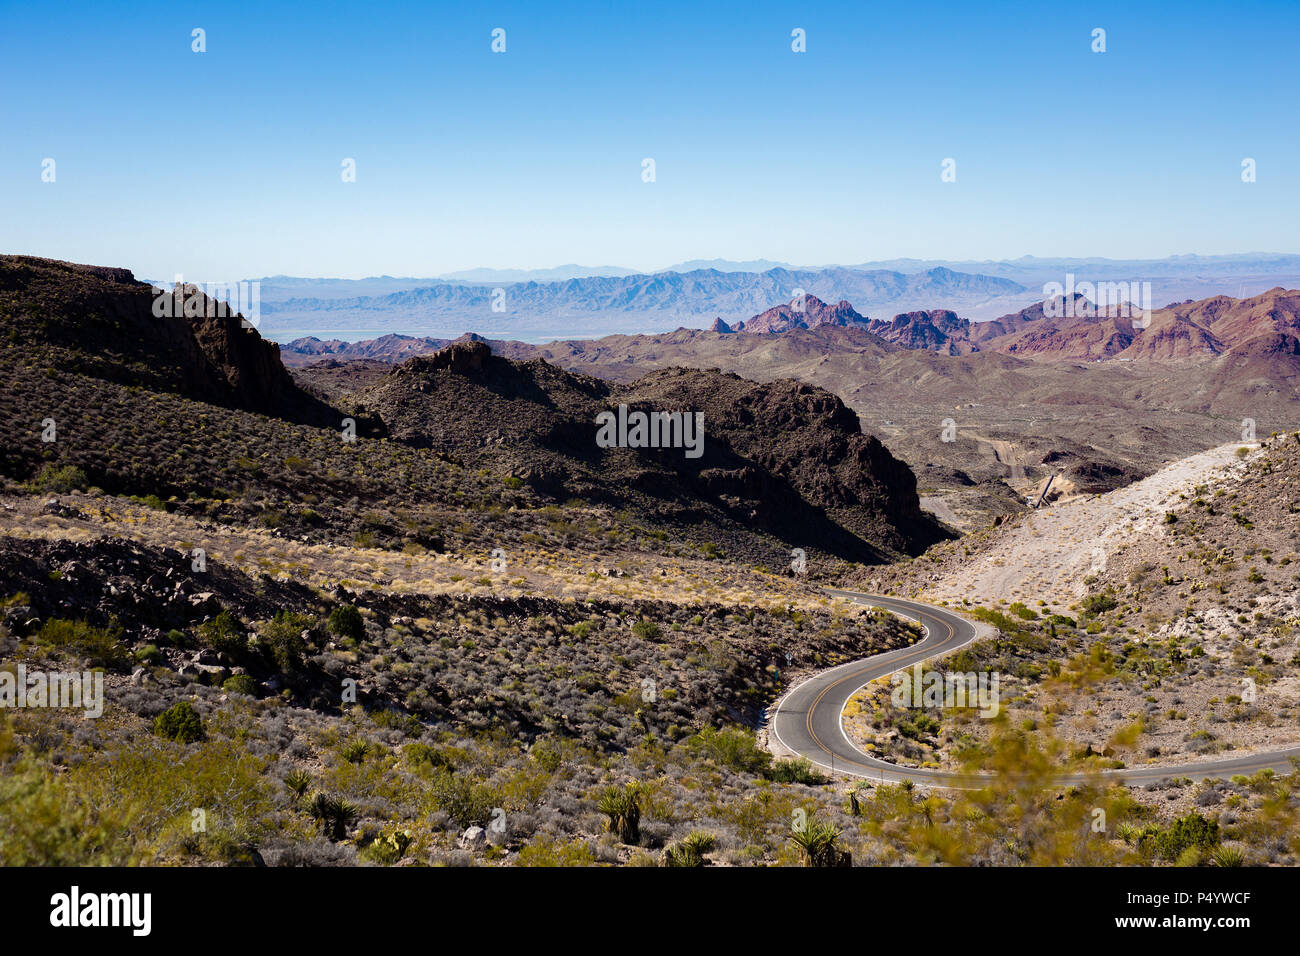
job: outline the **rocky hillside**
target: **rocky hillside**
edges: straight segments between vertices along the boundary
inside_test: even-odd
[[[300,367],[324,360],[345,361],[377,361],[397,363],[417,355],[430,353],[446,346],[450,340],[394,334],[389,334],[373,339],[355,342],[332,339],[323,341],[313,336],[296,339],[280,346],[282,360],[287,367]]]
[[[916,553],[945,535],[919,508],[913,475],[876,440],[862,434],[856,417],[839,399],[817,388],[788,381],[761,385],[718,372],[665,369],[626,387],[564,371],[539,359],[520,363],[494,356],[485,342],[459,342],[431,356],[414,358],[354,394],[357,409],[382,421],[390,438],[415,447],[458,450],[470,460],[515,477],[544,495],[616,502],[643,495],[687,523],[703,501],[722,509],[736,521],[764,529],[787,541],[815,540],[821,548],[845,556],[877,559],[891,553]],[[632,411],[701,412],[705,431],[701,456],[689,458],[682,449],[598,448],[596,415],[624,404]]]
[[[23,256],[1,256],[0,261],[0,314],[7,340],[0,354],[0,362],[11,361],[152,391],[158,391],[284,419],[317,424],[337,421],[329,409],[300,390],[281,364],[278,346],[264,340],[241,320],[191,286],[165,292],[135,279],[129,270],[81,265]]]
[[[850,559],[880,561],[919,551],[945,534],[919,507],[913,475],[876,440],[861,434],[855,415],[827,392],[788,382],[762,386],[718,373],[676,371],[627,389],[561,370],[541,360],[519,363],[493,356],[485,343],[470,340],[399,366],[335,361],[296,382],[280,362],[278,348],[233,316],[155,316],[157,292],[124,272],[36,260],[5,260],[1,303],[10,332],[0,347],[0,364],[9,374],[0,407],[13,421],[28,422],[0,457],[0,476],[53,487],[72,483],[158,500],[177,510],[235,521],[255,520],[295,535],[338,541],[364,540],[391,547],[486,540],[497,546],[528,533],[503,509],[568,503],[624,511],[628,529],[673,529],[680,541],[783,568],[793,547]],[[639,409],[704,413],[702,455],[688,458],[681,449],[599,448],[596,443],[596,414],[623,404]],[[469,523],[452,520],[466,495],[496,518]],[[43,440],[42,422],[54,420],[53,441]],[[346,417],[356,421],[356,441],[343,429]],[[189,289],[167,297],[182,307]]]

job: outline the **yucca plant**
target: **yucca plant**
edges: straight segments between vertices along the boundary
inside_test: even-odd
[[[293,795],[296,800],[301,800],[306,795],[311,783],[311,778],[309,774],[302,770],[295,769],[286,774],[283,780],[286,787]]]
[[[1220,845],[1214,849],[1210,859],[1211,865],[1218,867],[1240,867],[1245,865],[1245,854],[1240,848]]]
[[[370,751],[370,744],[366,741],[362,739],[357,739],[347,743],[342,749],[341,754],[345,760],[358,764],[362,762]]]
[[[608,831],[617,835],[621,843],[632,845],[639,843],[640,836],[639,825],[640,818],[639,791],[635,782],[624,787],[610,786],[603,791],[597,803],[597,810],[608,818],[607,825]]]
[[[309,812],[318,822],[324,834],[334,841],[343,839],[347,829],[355,820],[359,810],[352,804],[340,798],[336,798],[322,792],[317,792],[309,807]]]
[[[842,831],[830,821],[814,821],[809,819],[793,827],[790,838],[804,853],[806,867],[829,867],[838,865],[840,852],[836,844]]]
[[[706,855],[714,849],[716,842],[714,835],[697,831],[665,849],[664,866],[671,867],[701,867],[709,864]]]

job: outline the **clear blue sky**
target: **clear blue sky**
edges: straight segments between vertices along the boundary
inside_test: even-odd
[[[1300,251],[1300,3],[850,3],[390,4],[379,10],[364,4],[23,3],[1,0],[0,31],[0,250],[130,267],[140,275],[215,280],[283,273],[308,276],[429,275],[476,266],[535,268],[573,262],[653,269],[693,257],[768,258],[808,265],[895,257],[948,258]],[[1107,53],[1090,51],[1092,28],[1107,29]],[[1258,161],[1258,182],[1240,182],[1244,157]],[[207,53],[190,52],[193,27],[206,29]],[[340,162],[356,158],[357,182],[341,183]],[[490,32],[507,30],[507,53],[492,54]],[[807,53],[790,51],[794,27],[807,30]],[[957,182],[940,182],[940,163],[955,158]],[[656,160],[657,182],[641,182],[644,157]],[[56,160],[56,183],[41,183],[41,162]]]

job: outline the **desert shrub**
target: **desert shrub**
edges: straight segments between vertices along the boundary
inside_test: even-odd
[[[520,851],[516,860],[517,865],[527,867],[575,867],[592,865],[596,860],[589,844],[584,840],[578,840],[562,843],[548,836],[541,836],[524,846]]]
[[[354,605],[341,605],[333,610],[329,616],[327,626],[330,632],[340,637],[361,640],[365,635],[364,620],[359,610]]]
[[[412,742],[403,747],[403,753],[408,762],[414,766],[426,765],[435,768],[450,768],[450,762],[442,752],[422,742]]]
[[[256,683],[253,678],[245,674],[236,674],[226,679],[221,688],[228,692],[252,696],[256,696]]]
[[[544,771],[548,773],[555,773],[563,763],[563,753],[549,740],[540,740],[533,747],[530,753],[532,760]]]
[[[290,674],[299,671],[303,665],[303,658],[308,645],[301,635],[313,625],[312,619],[304,615],[282,609],[274,617],[259,628],[259,638],[273,665],[282,673]]]
[[[490,821],[493,809],[500,804],[498,793],[488,785],[461,774],[455,774],[444,769],[438,772],[431,781],[430,794],[437,808],[448,814],[449,819],[459,827],[484,826]]]
[[[148,644],[137,649],[134,654],[136,661],[145,664],[156,664],[162,660],[162,654],[156,645]]]
[[[1218,845],[1220,841],[1218,820],[1204,818],[1199,814],[1192,812],[1176,820],[1169,828],[1162,830],[1156,827],[1149,827],[1142,835],[1138,845],[1169,861],[1177,861],[1189,850],[1209,850]]]
[[[239,622],[230,612],[223,610],[210,620],[199,625],[198,631],[199,639],[203,645],[224,654],[233,661],[246,657],[248,648],[247,639]]]
[[[1081,607],[1087,615],[1092,616],[1112,610],[1118,606],[1117,600],[1110,593],[1097,593],[1087,596],[1081,603]]]
[[[33,480],[32,485],[36,491],[65,494],[77,490],[85,490],[89,484],[88,476],[82,469],[71,465],[56,466],[52,463],[47,463]]]
[[[1038,614],[1021,602],[1013,602],[1009,608],[1011,612],[1022,619],[1031,621],[1038,619]]]
[[[731,726],[719,730],[708,726],[688,740],[688,747],[696,755],[710,758],[719,764],[741,773],[761,775],[768,771],[772,758],[769,753],[759,748],[753,733],[739,726]]]
[[[119,668],[125,665],[127,658],[120,641],[122,633],[121,628],[115,625],[108,628],[97,628],[82,620],[53,618],[42,625],[36,636],[37,643],[62,650],[87,660],[92,667]]]
[[[631,629],[634,636],[642,640],[651,641],[658,641],[661,635],[661,630],[658,624],[643,619],[636,622]]]
[[[799,757],[794,759],[774,760],[767,774],[768,778],[776,782],[785,783],[796,783],[808,785],[819,785],[827,783],[828,779],[816,770],[806,758]]]
[[[200,740],[205,736],[201,718],[190,702],[183,699],[156,716],[153,727],[154,733],[165,738],[183,743],[190,743]]]
[[[130,825],[115,806],[105,806],[87,799],[66,775],[49,773],[37,768],[24,766],[0,775],[0,858],[6,866],[63,866],[122,865],[137,862]]]

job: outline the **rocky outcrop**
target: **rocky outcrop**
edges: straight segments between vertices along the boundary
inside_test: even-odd
[[[0,307],[12,313],[14,332],[52,368],[154,390],[168,391],[206,402],[300,422],[336,426],[341,416],[297,387],[281,361],[278,346],[263,339],[252,324],[190,284],[162,291],[135,279],[129,270],[85,266],[33,257],[5,256],[0,257]]]
[[[770,334],[787,332],[796,329],[809,329],[824,325],[846,326],[861,325],[865,326],[868,320],[854,310],[849,302],[842,300],[834,305],[830,305],[810,293],[787,303],[768,309],[744,323],[745,334]]]

